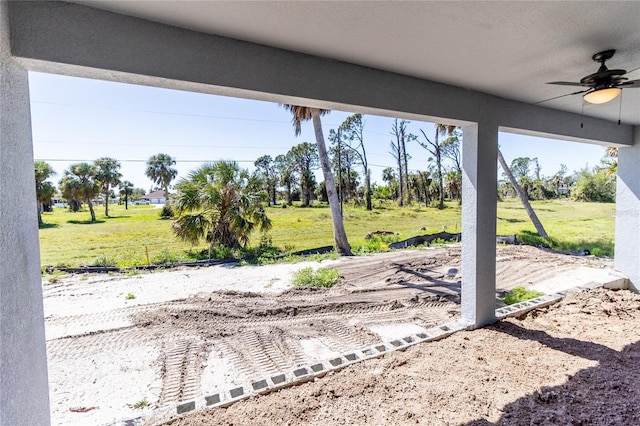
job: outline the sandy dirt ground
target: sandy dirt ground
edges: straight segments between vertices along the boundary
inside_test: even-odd
[[[133,276],[69,276],[43,286],[53,424],[104,425],[123,418],[152,414],[158,408],[210,394],[261,377],[379,342],[403,337],[452,320],[459,316],[460,289],[460,247],[451,246],[417,251],[403,251],[317,263],[284,264],[261,266],[218,266],[150,273]],[[285,390],[273,396],[279,403],[263,398],[237,405],[247,411],[233,415],[234,408],[216,411],[212,416],[226,416],[210,422],[254,424],[284,415],[277,410],[288,411],[285,422],[360,423],[414,422],[429,419],[446,425],[467,421],[463,412],[459,418],[446,413],[449,395],[438,395],[444,405],[433,405],[434,394],[420,395],[413,379],[406,382],[381,379],[386,374],[394,376],[395,357],[426,358],[426,365],[411,367],[434,374],[434,369],[446,372],[451,362],[477,364],[471,354],[456,348],[427,356],[414,351],[433,351],[431,344],[363,364],[362,373],[350,374],[356,366],[335,375],[340,382],[353,377],[352,390],[341,389],[326,396],[321,389],[305,394],[308,385]],[[498,295],[519,284],[551,292],[586,282],[607,275],[612,261],[588,256],[568,256],[523,246],[498,247]],[[478,364],[479,373],[437,387],[437,391],[472,389],[463,381],[496,368],[522,376],[511,349],[536,339],[515,337],[515,341],[489,345],[495,352],[481,356],[488,364]],[[322,290],[290,288],[293,272],[304,267],[338,267],[342,279],[336,287]],[[529,392],[529,382],[523,380],[519,388],[500,387],[511,394],[488,405],[471,404],[479,418],[498,419],[495,412],[512,396]],[[379,411],[363,406],[362,417],[350,417],[362,401],[356,399],[375,391],[383,394],[371,397],[378,407],[385,398],[397,401],[392,411]],[[469,338],[491,332],[496,335],[468,345],[477,351],[495,336],[514,339],[511,332],[499,331],[495,328],[462,334]],[[586,367],[578,354],[576,359],[558,361],[574,373]],[[526,365],[544,367],[548,357],[536,358],[534,351]],[[566,330],[584,328],[584,333],[598,331],[587,321]],[[497,370],[484,387],[495,388],[499,375]],[[325,411],[328,400],[337,400],[334,412]],[[408,406],[403,406],[404,388],[412,395]],[[333,382],[333,376],[319,381],[317,386]],[[196,418],[185,424],[202,424],[203,418]],[[557,386],[557,378],[543,385]],[[625,330],[622,325],[614,326],[617,333]],[[403,360],[398,367],[410,364]],[[408,417],[397,417],[403,411]],[[340,400],[339,395],[352,395]]]
[[[412,346],[403,352],[393,352],[380,358],[360,363],[308,383],[237,403],[230,407],[202,411],[172,422],[171,426],[306,424],[339,425],[349,424],[396,425],[638,425],[640,420],[640,371],[637,367],[640,360],[640,296],[625,290],[619,291],[596,289],[568,297],[556,305],[532,312],[520,318],[511,318],[479,330],[459,332],[444,340]]]

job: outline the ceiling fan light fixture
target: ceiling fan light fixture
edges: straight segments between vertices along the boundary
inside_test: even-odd
[[[615,87],[592,91],[584,95],[584,100],[592,104],[603,104],[611,101],[620,95],[622,89]]]

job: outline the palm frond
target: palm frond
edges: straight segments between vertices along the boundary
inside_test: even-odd
[[[299,136],[301,133],[301,123],[304,121],[308,121],[312,119],[312,111],[314,108],[310,107],[301,106],[286,104],[279,104],[282,106],[288,111],[292,113],[292,124],[294,128],[294,132],[295,136]],[[315,108],[319,113],[322,116],[327,114],[331,111],[325,109]]]
[[[184,241],[195,245],[203,238],[204,238],[211,226],[210,220],[202,212],[197,214],[187,214],[179,216],[174,222],[172,227],[175,234]]]

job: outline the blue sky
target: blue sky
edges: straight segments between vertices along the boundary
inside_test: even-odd
[[[48,161],[59,174],[51,180],[57,184],[66,167],[75,162],[91,161],[104,156],[113,157],[121,161],[123,178],[132,182],[137,187],[149,190],[152,184],[144,174],[146,160],[152,155],[162,152],[173,156],[181,178],[204,162],[234,159],[246,168],[253,169],[253,161],[260,156],[284,154],[293,146],[302,142],[315,142],[311,123],[304,123],[300,137],[294,135],[289,112],[273,103],[156,88],[38,73],[29,73],[35,159]],[[604,153],[604,147],[502,133],[499,142],[507,163],[517,157],[537,157],[542,167],[542,175],[552,175],[565,163],[570,172],[588,166],[597,165]],[[392,118],[365,115],[365,143],[373,180],[381,183],[381,169],[395,165],[390,150]],[[426,170],[429,153],[414,142],[408,148],[411,158],[409,168],[413,170]],[[322,119],[326,139],[330,129],[336,129],[350,113],[333,111]],[[420,128],[431,138],[434,125],[425,122],[411,121],[408,127],[411,133],[421,135]]]

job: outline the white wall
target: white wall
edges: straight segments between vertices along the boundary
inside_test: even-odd
[[[40,264],[34,172],[27,71],[10,58],[8,24],[5,2],[0,2],[0,114],[0,425],[49,425],[49,398],[40,269]]]
[[[640,127],[635,126],[635,146],[619,148],[616,205],[615,240],[615,256],[614,267],[629,278],[631,286],[635,291],[640,291]]]

